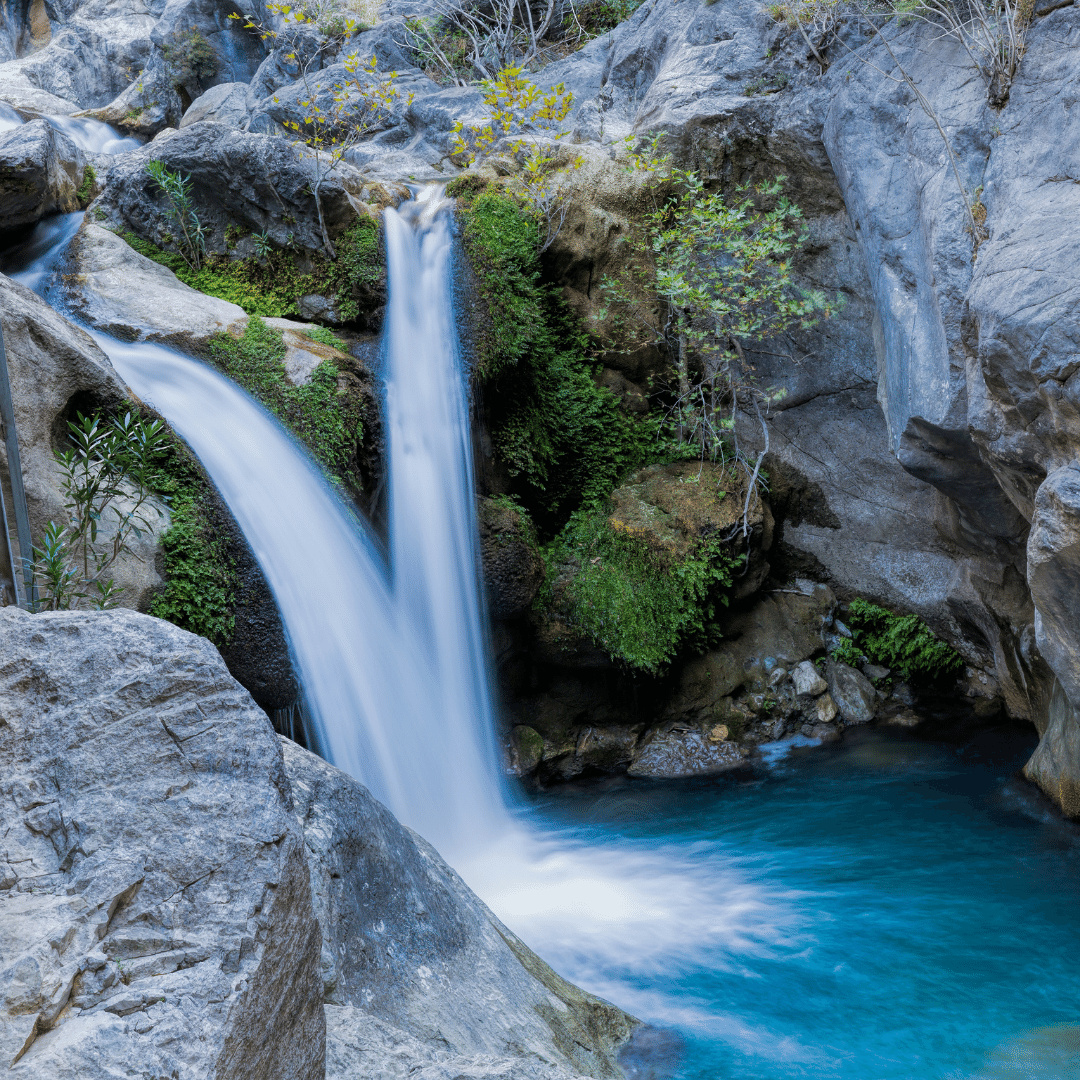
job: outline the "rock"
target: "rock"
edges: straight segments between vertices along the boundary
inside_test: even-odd
[[[819,722],[814,724],[804,725],[802,732],[805,736],[823,742],[836,741],[842,734],[838,725],[830,722]]]
[[[827,724],[832,722],[837,717],[839,710],[830,693],[825,693],[820,696],[815,703],[815,714],[819,724]]]
[[[295,799],[294,813],[306,839],[315,909],[323,934],[323,986],[331,1018],[327,1062],[353,1060],[363,1033],[376,1028],[384,1045],[405,1033],[409,1055],[430,1056],[436,1051],[463,1058],[513,1058],[524,1071],[532,1061],[598,1077],[618,1075],[613,1052],[629,1035],[635,1023],[614,1007],[566,983],[499,922],[425,841],[399,824],[360,784],[302,749],[282,739],[287,773]],[[397,1075],[392,1053],[386,1066],[368,1062],[364,1076]],[[328,1069],[328,1076],[352,1076],[341,1064]],[[411,1042],[423,1043],[422,1054]]]
[[[792,671],[792,680],[797,694],[802,697],[816,697],[824,693],[828,685],[812,662],[805,660],[796,665]]]
[[[221,123],[200,120],[164,138],[160,133],[151,144],[116,161],[110,168],[104,191],[93,207],[108,216],[119,229],[130,229],[142,238],[161,246],[173,228],[164,197],[145,170],[149,160],[161,160],[167,168],[190,178],[193,199],[210,251],[227,252],[225,230],[230,225],[252,233],[266,233],[273,246],[317,253],[325,251],[311,187],[317,180],[310,155],[301,155],[288,139],[240,131]],[[353,223],[366,200],[381,204],[391,196],[381,187],[371,185],[350,166],[342,164],[322,182],[321,201],[329,233],[333,238]]]
[[[117,127],[129,134],[152,138],[164,129],[178,126],[184,113],[183,105],[172,76],[163,60],[156,58],[113,100],[100,108],[85,111],[85,115]]]
[[[815,586],[808,592],[778,592],[763,597],[750,609],[731,615],[723,621],[724,640],[704,655],[687,660],[676,675],[676,682],[662,712],[665,718],[691,723],[706,722],[721,700],[743,688],[762,691],[767,687],[770,674],[778,664],[791,670],[821,648],[820,625],[836,602],[827,586]]]
[[[845,664],[830,660],[827,665],[826,673],[830,694],[845,723],[850,724],[861,724],[872,720],[876,710],[877,694],[869,680],[858,671]]]
[[[865,677],[872,682],[877,682],[882,679],[887,678],[890,674],[890,669],[870,663],[861,664],[861,670]]]
[[[543,737],[532,728],[526,725],[516,725],[511,731],[510,743],[511,749],[511,765],[513,773],[518,776],[525,776],[531,773],[539,764],[543,757],[544,747]]]
[[[917,726],[922,723],[922,718],[916,713],[909,709],[903,709],[899,712],[885,716],[884,723],[890,726],[894,726],[906,728],[912,728]]]
[[[240,333],[248,318],[240,306],[200,293],[181,282],[172,271],[135,251],[120,236],[86,220],[69,248],[68,272],[62,275],[63,292],[74,313],[91,325],[121,339],[159,341],[190,352],[205,346],[213,335],[233,328]]]
[[[1080,466],[1071,462],[1051,472],[1037,492],[1027,550],[1027,578],[1035,608],[1035,636],[1039,651],[1051,668],[1074,708],[1080,707],[1080,627],[1077,623],[1077,613],[1080,602]]]
[[[632,762],[627,771],[632,776],[659,778],[675,778],[713,773],[740,765],[744,759],[737,746],[729,741],[715,741],[697,729],[683,730],[667,728],[654,731],[642,740]]]
[[[1075,709],[1061,684],[1055,683],[1046,723],[1040,732],[1040,742],[1035,752],[1024,768],[1025,777],[1037,784],[1052,801],[1067,815],[1074,818],[1080,818],[1080,713]]]
[[[247,104],[248,94],[248,86],[244,82],[219,83],[194,100],[184,114],[178,125],[181,129],[204,120],[217,122],[238,128],[242,128],[248,119],[250,111]]]
[[[0,321],[3,327],[32,537],[36,543],[50,521],[67,521],[60,472],[54,458],[54,449],[66,445],[67,423],[78,411],[86,415],[118,409],[128,399],[128,391],[105,355],[87,333],[60,316],[31,291],[0,274]],[[161,504],[161,518],[151,511],[152,531],[131,539],[131,554],[121,556],[110,572],[122,591],[121,602],[128,607],[145,606],[162,580],[155,567],[159,539],[170,519]],[[0,457],[6,470],[6,450],[0,446]]]
[[[540,555],[535,533],[526,514],[509,502],[482,497],[478,502],[478,518],[483,572],[491,616],[496,619],[507,619],[523,613],[529,608],[544,578],[544,562]]]
[[[78,207],[77,191],[82,181],[85,168],[84,156],[71,140],[44,120],[34,120],[0,134],[0,231],[35,222],[50,213],[75,211]]]
[[[231,677],[211,644],[159,620],[125,611],[29,614],[10,607],[0,609],[0,791],[0,814],[5,856],[24,880],[0,895],[0,966],[6,991],[0,1014],[0,1059],[33,1080],[105,1080],[119,1068],[146,1074],[314,1080],[323,1075],[325,1028],[320,999],[319,928],[312,907],[302,832],[290,816],[291,796],[280,749],[266,716]],[[236,807],[244,807],[243,828],[237,828]]]

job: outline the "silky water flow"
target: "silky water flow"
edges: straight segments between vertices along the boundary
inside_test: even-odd
[[[390,290],[384,358],[389,486],[388,553],[278,422],[236,386],[206,365],[161,346],[94,336],[133,391],[159,409],[198,455],[245,533],[280,606],[320,753],[368,785],[399,817],[435,843],[498,915],[566,976],[665,1029],[638,1075],[745,1080],[955,1080],[965,1078],[1080,1080],[1075,909],[1080,890],[1076,829],[1043,810],[1037,795],[1013,777],[1031,747],[1031,733],[1010,731],[952,745],[932,745],[907,732],[856,732],[837,747],[805,752],[774,746],[764,765],[735,779],[659,784],[614,780],[527,799],[510,797],[497,764],[477,560],[466,380],[457,348],[451,297],[451,221],[437,190],[429,190],[385,216]],[[81,218],[71,215],[43,223],[4,267],[47,297],[55,266]]]

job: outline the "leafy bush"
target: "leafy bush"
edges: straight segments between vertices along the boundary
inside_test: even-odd
[[[174,39],[163,46],[162,54],[174,81],[181,85],[194,82],[200,86],[216,75],[218,67],[217,56],[207,38],[196,28],[192,28],[188,33],[177,35]]]
[[[320,326],[316,326],[310,328],[305,331],[307,337],[314,341],[342,351],[347,352],[348,348],[347,343],[337,336],[328,328]]]
[[[656,675],[684,648],[702,650],[720,637],[716,621],[719,606],[728,602],[725,592],[732,584],[732,570],[741,564],[742,556],[733,557],[717,535],[703,538],[689,556],[677,562],[630,529],[617,527],[601,510],[583,510],[573,516],[558,537],[545,550],[548,583],[554,583],[568,563],[574,567],[562,598],[553,595],[555,586],[549,584],[538,603],[560,607],[568,622],[614,658],[632,668]]]
[[[863,654],[871,661],[896,671],[905,679],[937,679],[956,672],[964,664],[961,656],[945,642],[939,639],[917,615],[898,615],[878,605],[857,597],[849,605],[849,624],[853,638],[844,640],[833,652],[834,659],[855,665]]]
[[[476,370],[491,419],[493,449],[539,524],[550,536],[579,505],[597,505],[612,489],[623,474],[657,458],[656,421],[625,414],[615,396],[595,383],[596,364],[587,357],[588,342],[556,290],[542,283],[535,224],[522,204],[498,191],[461,185],[457,195],[465,204],[463,236],[488,318],[481,320],[477,345]]]

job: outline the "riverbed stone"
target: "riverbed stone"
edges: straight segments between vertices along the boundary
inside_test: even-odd
[[[846,724],[861,724],[869,722],[875,715],[877,700],[877,693],[868,679],[860,672],[846,664],[831,660],[827,663],[826,674],[830,695]]]
[[[816,697],[824,693],[828,689],[828,684],[811,661],[802,661],[793,668],[792,675],[792,680],[796,693],[801,697]]]
[[[644,737],[627,771],[632,776],[659,778],[674,778],[710,774],[741,765],[744,756],[733,742],[725,740],[716,741],[698,729],[667,728],[654,731]]]
[[[832,722],[837,717],[839,710],[835,702],[830,693],[824,693],[815,701],[814,712],[818,722],[823,724]]]

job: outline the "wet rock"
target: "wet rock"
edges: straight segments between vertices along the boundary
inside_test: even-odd
[[[478,501],[478,518],[483,572],[491,616],[496,619],[507,619],[523,613],[529,608],[544,578],[544,565],[531,524],[525,513],[507,501],[481,497]]]
[[[534,729],[525,725],[516,725],[511,731],[510,739],[511,759],[511,768],[516,776],[525,776],[531,773],[539,764],[543,757],[544,749],[544,738]]]
[[[68,137],[43,120],[35,120],[0,134],[0,231],[32,223],[53,212],[69,212],[79,209],[77,191],[82,181],[85,168],[85,156]]]
[[[816,697],[826,692],[828,684],[811,661],[802,661],[793,668],[792,679],[796,693],[802,697]]]
[[[1040,742],[1035,752],[1024,768],[1024,775],[1036,784],[1070,817],[1080,818],[1080,713],[1075,709],[1061,684],[1055,683],[1048,710],[1047,722],[1040,732]]]
[[[767,689],[770,675],[779,665],[792,669],[821,649],[821,625],[835,604],[835,598],[826,586],[807,583],[805,589],[773,593],[764,597],[747,610],[732,615],[723,622],[725,640],[702,656],[688,659],[676,675],[677,681],[664,708],[664,718],[695,723],[707,721],[722,700],[744,688],[761,693]]]
[[[814,710],[818,723],[823,724],[831,723],[840,712],[830,693],[825,693],[818,698],[814,706]]]
[[[425,841],[399,824],[360,784],[303,749],[282,739],[286,770],[293,793],[295,822],[303,828],[310,865],[314,909],[323,930],[322,980],[329,1011],[328,1077],[353,1077],[344,1069],[372,1028],[402,1032],[410,1043],[409,1056],[513,1059],[520,1075],[529,1077],[529,1062],[593,1076],[615,1076],[614,1051],[628,1037],[635,1022],[618,1009],[564,981],[499,922]],[[376,1043],[387,1058],[367,1061],[362,1076],[400,1076],[394,1050],[397,1036]]]
[[[172,271],[135,251],[120,236],[86,220],[69,248],[68,271],[62,278],[64,294],[74,313],[96,328],[123,339],[159,341],[187,351],[199,351],[213,335],[234,328],[241,330],[248,317],[240,306],[199,292],[182,283]]]
[[[890,674],[890,669],[874,664],[869,663],[861,665],[860,671],[873,683],[888,677]]]
[[[886,715],[883,722],[887,725],[905,728],[912,728],[917,726],[922,723],[922,718],[912,710],[904,708],[897,712]]]
[[[843,719],[846,724],[860,724],[869,722],[874,716],[876,709],[877,693],[867,678],[858,671],[845,664],[830,660],[827,665],[826,673],[830,694]]]
[[[828,722],[820,722],[812,724],[807,724],[802,727],[801,732],[804,736],[823,742],[835,741],[839,738],[841,733],[839,725]]]
[[[323,1075],[325,1029],[320,998],[319,927],[313,910],[302,833],[290,815],[291,794],[278,743],[264,714],[227,672],[213,645],[164,622],[130,612],[55,612],[32,616],[13,608],[0,609],[0,704],[6,723],[0,726],[0,819],[7,859],[19,869],[20,883],[0,894],[0,967],[6,992],[0,1011],[0,1060],[33,1080],[106,1080],[119,1068],[154,1076],[186,1074],[250,1080],[315,1080]],[[244,828],[237,829],[237,806],[244,807]]]
[[[628,770],[629,775],[656,778],[675,778],[713,773],[740,765],[744,758],[735,743],[725,740],[715,741],[698,729],[667,728],[657,730],[644,737]]]

